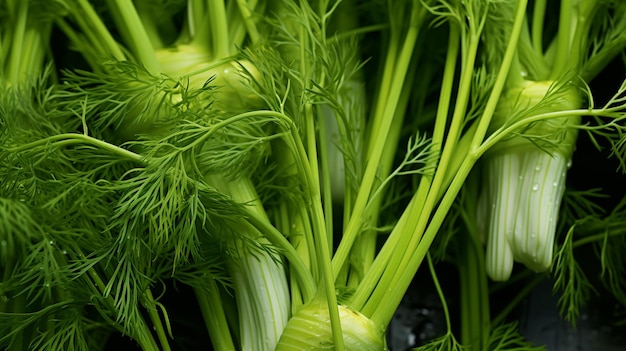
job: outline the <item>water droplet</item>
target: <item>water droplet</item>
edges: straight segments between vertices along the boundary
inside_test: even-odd
[[[541,169],[540,165],[538,165],[533,169],[536,171],[540,171]]]
[[[49,243],[50,245],[54,245],[55,242],[52,240],[50,240]]]
[[[46,287],[50,287],[50,283],[45,283],[44,286]]]
[[[556,187],[560,184],[557,182],[553,182],[553,186]]]
[[[537,236],[535,232],[533,232],[532,234],[531,232],[531,236],[530,234],[531,238],[533,238],[533,239],[537,237],[535,236]]]
[[[65,255],[67,255],[67,252],[68,251],[64,250],[61,252]]]
[[[539,183],[538,185],[537,183],[533,185],[532,188],[533,191],[537,191],[539,188]]]
[[[569,159],[566,164],[567,169],[571,168],[572,164],[572,160],[570,159]]]

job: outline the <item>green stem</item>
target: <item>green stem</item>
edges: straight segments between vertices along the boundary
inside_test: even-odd
[[[231,43],[228,35],[229,31],[227,20],[227,15],[224,0],[207,0],[207,7],[209,22],[211,33],[211,40],[215,57],[220,58],[228,57],[232,55],[231,50]]]
[[[420,11],[415,4],[411,16],[411,26],[408,31],[399,56],[394,73],[393,85],[388,96],[383,115],[386,116],[379,127],[374,140],[369,141],[375,145],[371,150],[361,183],[350,218],[342,239],[333,258],[334,277],[336,279],[345,263],[351,249],[362,228],[364,212],[369,201],[369,198],[378,175],[379,163],[386,144],[386,139],[391,128],[395,111],[401,96],[405,80],[419,33],[419,19]]]
[[[388,287],[395,286],[399,279],[409,279],[403,285],[411,280],[406,274],[413,276],[419,267],[419,263],[409,269],[406,263],[413,254],[414,248],[418,247],[422,238],[422,232],[426,226],[431,213],[435,206],[449,162],[453,158],[459,136],[462,129],[466,109],[469,98],[469,92],[472,80],[475,59],[479,41],[479,35],[471,35],[467,51],[467,58],[463,63],[459,86],[459,90],[451,123],[449,127],[445,145],[434,177],[423,206],[419,212],[412,214],[418,218],[417,227],[413,228],[403,228],[403,233],[396,246],[396,252],[387,265],[379,283],[374,289],[372,296],[364,308],[363,313],[370,316],[374,320],[386,325],[393,313],[385,309],[392,308],[394,311],[405,292],[394,288],[390,293]],[[432,181],[425,176],[422,181],[429,183]],[[413,232],[413,235],[407,235],[406,231]],[[396,267],[403,267],[399,272]],[[418,188],[417,194],[422,195]]]
[[[9,61],[9,65],[7,69],[8,77],[8,82],[18,83],[21,79],[23,74],[22,69],[25,40],[26,31],[28,16],[28,1],[22,0],[19,4],[17,16],[17,22],[13,31],[14,35],[12,39]]]
[[[470,194],[466,199],[464,208],[471,211],[462,211],[461,215],[468,229],[468,234],[465,238],[461,255],[463,259],[459,265],[461,280],[461,301],[463,313],[468,314],[462,317],[463,321],[462,327],[462,344],[471,345],[474,350],[487,350],[490,332],[490,317],[489,294],[485,263],[485,254],[480,239],[480,234],[476,222],[476,203],[466,203],[472,201],[478,197],[478,193],[476,183],[468,184],[466,188]]]
[[[157,301],[155,301],[150,289],[147,289],[145,293],[147,300],[146,306],[145,306],[160,343],[161,347],[163,351],[170,351],[169,341],[160,316],[157,307]]]
[[[128,44],[133,52],[136,56],[139,63],[143,66],[152,74],[158,77],[161,72],[161,69],[155,54],[155,50],[151,43],[150,38],[143,25],[132,0],[108,0],[111,4],[112,9],[119,18],[120,22],[118,26],[127,37]]]
[[[537,53],[543,54],[544,50],[543,46],[544,22],[547,4],[547,0],[536,0],[533,9],[533,16],[531,32],[533,48]]]
[[[354,244],[351,250],[350,257],[356,258],[356,263],[350,264],[349,279],[348,286],[352,287],[356,287],[370,269],[375,260],[378,243],[379,233],[376,229],[379,224],[380,211],[384,198],[381,194],[386,190],[386,183],[397,176],[391,170],[397,154],[398,144],[401,134],[405,128],[404,122],[406,111],[411,95],[411,89],[403,89],[399,100],[396,106],[395,116],[393,116],[393,122],[386,139],[385,147],[379,163],[379,167],[378,171],[380,175],[389,175],[386,179],[379,183],[370,196],[369,201],[364,211],[364,217],[368,219],[368,226],[376,228],[362,232],[360,238]],[[418,65],[411,65],[407,77],[413,77]],[[430,82],[424,80],[423,84],[429,84]]]
[[[602,233],[588,235],[573,242],[572,248],[576,248],[592,243],[596,242],[600,242],[606,240],[607,236],[620,236],[625,235],[622,224],[615,224],[612,232],[608,227],[612,225],[603,226],[597,230]]]
[[[511,75],[509,74],[512,64],[516,59],[517,44],[518,44],[524,22],[526,8],[528,0],[519,0],[513,27],[511,33],[511,37],[508,44],[493,88],[479,122],[478,127],[471,144],[470,148],[470,152],[474,152],[483,141],[492,119],[494,113],[507,80]]]
[[[248,37],[253,45],[257,44],[261,39],[261,35],[260,35],[255,22],[253,18],[252,12],[256,6],[257,0],[237,0],[237,4],[246,29]],[[237,38],[243,35],[237,33],[233,33],[232,38]],[[234,40],[234,41],[241,44],[242,39]]]
[[[75,133],[65,133],[61,134],[55,135],[25,144],[6,149],[7,151],[15,153],[24,152],[36,147],[53,144],[58,147],[62,147],[68,145],[82,144],[91,145],[100,149],[108,151],[125,159],[143,164],[145,161],[144,157],[131,151],[87,135]]]
[[[207,279],[206,283],[209,288],[194,287],[194,291],[206,326],[209,334],[212,345],[215,350],[232,351],[236,350],[223,306],[223,302],[220,296],[218,287],[213,279]]]
[[[159,24],[154,16],[150,11],[146,10],[143,11],[139,8],[138,13],[141,20],[141,25],[144,29],[146,33],[149,38],[150,42],[154,50],[162,49],[165,45],[159,33]]]
[[[420,181],[418,188],[411,201],[405,210],[382,249],[377,256],[374,262],[353,295],[350,301],[350,306],[361,311],[370,296],[373,288],[376,285],[388,264],[390,258],[394,253],[396,247],[401,247],[399,243],[404,236],[401,228],[412,228],[417,225],[417,216],[415,214],[421,210],[421,206],[424,202],[430,185],[430,181],[428,177],[423,177]],[[434,128],[432,146],[435,150],[439,150],[444,138],[448,112],[448,107],[450,104],[460,40],[460,32],[458,27],[454,26],[450,28],[447,53],[439,101],[439,105]]]
[[[325,231],[328,238],[329,249],[333,247],[333,200],[331,184],[331,173],[329,157],[328,146],[332,141],[328,141],[326,125],[322,113],[320,112],[317,119],[318,142],[318,150],[320,161],[319,173],[321,177],[322,205],[325,221]],[[320,107],[317,107],[319,112]]]
[[[466,105],[469,97],[469,86],[474,65],[473,61],[479,40],[474,36],[474,40],[470,41],[468,51],[470,58],[464,62],[464,71],[462,71],[459,91],[463,93],[457,100],[446,143],[443,150],[441,159],[422,209],[419,215],[419,222],[410,235],[404,234],[408,243],[397,248],[407,248],[401,259],[393,257],[388,264],[390,268],[386,270],[365,307],[371,312],[371,319],[385,325],[389,322],[412,278],[428,250],[466,178],[479,156],[475,153],[470,153],[461,165],[431,219],[430,215],[433,211],[443,189],[448,164],[454,155]],[[510,41],[505,54],[494,91],[502,88],[512,60],[523,23],[527,1],[523,0],[518,3],[517,10]],[[479,124],[486,124],[484,128],[485,132],[498,99],[492,95],[488,103],[493,100],[491,112],[487,107]],[[474,140],[482,140],[482,137],[476,138],[478,131]],[[399,271],[394,267],[405,267]],[[393,286],[393,291],[387,291]]]
[[[258,230],[275,246],[281,251],[280,253],[289,261],[290,267],[298,276],[305,301],[312,299],[316,291],[313,278],[310,272],[307,268],[304,262],[300,257],[295,249],[280,232],[267,221],[262,219],[251,211],[247,210],[248,214],[246,219],[252,226]]]
[[[87,50],[84,54],[92,67],[96,69],[99,68],[102,57],[111,56],[118,61],[122,61],[126,60],[126,56],[100,17],[91,5],[88,0],[73,0],[76,1],[69,6],[70,11],[72,14],[71,19],[76,23],[81,32],[78,32],[70,25],[62,19],[56,20],[57,24],[68,38],[78,47],[81,48],[85,45],[84,41],[89,41],[88,47],[94,51]]]
[[[376,134],[380,131],[380,127],[384,120],[384,113],[390,94],[391,87],[393,86],[394,80],[394,70],[397,64],[397,58],[401,48],[401,36],[397,26],[394,25],[395,20],[390,18],[391,25],[390,28],[390,43],[386,50],[385,62],[384,64],[381,78],[379,79],[378,90],[376,93],[377,98],[374,107],[371,126],[369,132],[369,140],[376,140]],[[375,143],[368,143],[367,158],[371,155]]]
[[[446,300],[445,295],[441,286],[433,263],[430,254],[426,255],[429,271],[436,291],[441,303],[444,317],[445,319],[447,332],[452,333],[452,326],[449,309]],[[472,348],[473,351],[477,349]]]
[[[572,27],[572,15],[573,11],[572,9],[574,5],[572,0],[562,0],[561,5],[559,19],[559,24],[557,42],[557,49],[555,58],[550,76],[550,80],[556,80],[571,67],[567,62],[572,59],[570,50]]]

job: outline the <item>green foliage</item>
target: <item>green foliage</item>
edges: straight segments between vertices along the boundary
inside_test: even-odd
[[[505,324],[492,329],[492,332],[489,338],[489,343],[488,350],[526,351],[543,351],[547,349],[543,346],[534,346],[525,339],[518,331],[518,327],[517,323],[511,323]]]
[[[559,298],[558,303],[561,313],[569,322],[575,325],[580,313],[581,307],[587,302],[590,297],[591,293],[596,292],[580,265],[575,259],[573,247],[573,238],[575,226],[572,226],[569,230],[564,242],[558,250],[556,256],[553,270],[555,278],[554,287],[554,291],[560,291],[561,295]]]

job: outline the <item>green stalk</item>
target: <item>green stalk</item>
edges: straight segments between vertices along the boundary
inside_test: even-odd
[[[538,53],[543,54],[544,50],[543,46],[544,22],[547,4],[547,0],[536,0],[533,9],[533,16],[531,32],[531,36],[534,50]]]
[[[456,174],[431,219],[430,215],[435,208],[445,179],[447,167],[456,149],[455,144],[459,134],[469,93],[469,88],[478,38],[477,37],[470,41],[468,51],[470,58],[464,61],[464,70],[461,74],[461,78],[459,92],[462,94],[458,98],[441,159],[433,180],[431,187],[419,217],[418,226],[412,231],[412,236],[404,233],[403,237],[409,237],[408,244],[398,246],[408,248],[400,261],[395,255],[390,261],[389,270],[385,272],[365,307],[371,313],[370,318],[376,322],[386,325],[391,319],[417,269],[420,265],[455,199],[466,178],[479,156],[475,152],[470,152]],[[498,87],[500,82],[500,90],[504,84],[516,48],[524,18],[527,0],[520,0],[518,6],[511,36],[490,100],[495,99],[499,94]],[[489,121],[493,112],[486,109],[480,120],[481,125],[485,119]],[[396,267],[405,267],[397,271]],[[390,287],[394,287],[392,291],[388,291]]]
[[[257,44],[261,39],[261,35],[260,35],[253,16],[252,11],[254,11],[257,6],[257,0],[236,0],[239,11],[243,22],[245,27],[245,31],[242,29],[235,32],[231,32],[231,37],[235,43],[240,43],[236,46],[241,46],[246,30],[248,36],[250,40],[253,45]]]
[[[491,320],[490,315],[489,294],[485,263],[484,250],[480,238],[480,233],[477,222],[477,212],[475,199],[478,198],[478,185],[473,178],[470,184],[466,184],[467,196],[463,201],[465,210],[460,213],[467,228],[467,234],[463,238],[460,253],[461,261],[458,265],[461,284],[461,306],[463,323],[461,325],[462,336],[461,340],[463,344],[477,350],[486,350],[489,345],[490,327]]]
[[[232,55],[230,38],[228,36],[229,30],[227,20],[227,15],[224,0],[207,0],[207,11],[209,20],[210,32],[212,37],[211,40],[215,57],[222,58],[228,57]]]
[[[404,82],[410,63],[419,32],[420,23],[419,18],[420,12],[415,3],[411,15],[411,25],[405,38],[397,64],[394,73],[393,85],[390,91],[384,111],[383,115],[386,116],[379,128],[379,133],[376,134],[376,140],[369,140],[374,146],[370,154],[367,164],[348,224],[344,232],[344,235],[333,258],[334,277],[336,279],[345,263],[351,249],[362,228],[364,212],[369,201],[369,197],[378,174],[378,168],[381,157],[385,147],[387,137],[391,128],[397,105],[402,93]]]
[[[147,301],[145,301],[145,307],[152,322],[153,327],[156,333],[162,349],[164,351],[171,351],[167,334],[163,326],[163,321],[162,321],[157,308],[158,302],[154,298],[150,289],[148,289],[144,293]],[[168,324],[168,330],[171,337],[171,330],[169,330],[169,322],[167,319],[167,315],[164,315]]]
[[[364,313],[371,316],[375,320],[381,315],[388,316],[390,311],[384,311],[385,308],[394,308],[383,303],[379,304],[375,302],[382,300],[388,302],[398,300],[404,295],[404,291],[396,290],[390,293],[395,296],[392,300],[384,297],[388,294],[386,287],[396,286],[395,276],[398,271],[395,267],[405,267],[409,256],[421,240],[422,234],[417,228],[424,228],[437,201],[436,194],[439,190],[431,190],[441,188],[442,178],[446,172],[449,161],[453,156],[457,140],[462,128],[464,116],[469,98],[469,89],[471,85],[474,64],[479,42],[478,36],[474,36],[470,41],[467,50],[467,58],[463,64],[459,86],[459,90],[454,111],[446,139],[446,143],[427,197],[421,210],[413,215],[419,218],[416,229],[410,228],[405,228],[399,231],[403,233],[396,247],[395,254],[390,260],[382,276],[379,284],[374,289],[372,296],[364,308]],[[422,181],[429,183],[431,182],[426,176]],[[414,275],[418,265],[410,275]],[[407,235],[407,232],[413,232],[413,235]],[[416,194],[420,194],[419,187]],[[382,321],[386,321],[386,316]]]
[[[150,41],[150,37],[143,26],[139,15],[131,0],[108,0],[110,7],[114,14],[117,21],[117,26],[122,32],[132,52],[136,55],[137,61],[141,63],[150,73],[156,76],[160,75],[161,69],[155,54],[155,49]]]
[[[215,350],[232,351],[236,350],[223,306],[223,302],[220,295],[219,290],[215,281],[211,279],[206,279],[207,288],[194,287],[194,292],[208,332],[211,337],[211,342]]]
[[[446,300],[445,295],[439,281],[438,276],[436,272],[435,267],[430,254],[426,254],[427,261],[430,274],[433,280],[434,286],[438,296],[441,303],[442,309],[446,324],[446,329],[448,333],[452,333],[452,325],[450,316],[450,312]],[[475,348],[473,344],[471,350],[476,351],[481,351],[481,348]]]
[[[153,49],[158,50],[166,47],[159,33],[158,29],[160,25],[154,15],[147,10],[138,9],[138,14],[141,21],[141,25],[144,29],[147,36],[148,36],[149,40],[152,45]]]
[[[323,203],[322,206],[326,224],[325,231],[327,235],[329,248],[333,248],[333,197],[331,183],[331,172],[328,147],[331,142],[327,137],[327,127],[323,117],[322,107],[317,106],[319,119],[317,117],[318,143],[318,151],[320,158],[320,163],[319,172],[321,176],[321,184],[320,184],[322,193],[321,198]]]
[[[234,244],[233,249],[239,257],[229,263],[230,270],[234,281],[239,317],[241,340],[241,349],[246,350],[274,350],[287,323],[290,307],[290,302],[285,272],[282,262],[276,257],[272,257],[270,253],[257,249],[253,252],[239,244]],[[214,175],[207,177],[209,182],[222,192],[231,196],[235,202],[248,204],[250,216],[268,223],[268,219],[250,180],[242,177],[235,180],[227,180],[221,176]],[[233,229],[244,233],[262,245],[270,242],[263,242],[263,237],[256,233],[254,226],[243,223],[231,225]]]
[[[572,12],[573,4],[572,0],[562,0],[559,17],[559,26],[558,30],[556,55],[552,67],[552,71],[549,78],[551,80],[556,80],[564,74],[570,67],[568,63],[571,60],[570,51],[572,28],[573,25],[572,20],[573,19]],[[577,57],[572,57],[575,61]]]
[[[370,296],[372,289],[378,282],[385,269],[388,265],[389,260],[395,253],[395,248],[400,246],[399,242],[403,237],[401,228],[411,228],[417,225],[417,216],[413,215],[422,209],[420,205],[424,203],[430,184],[427,177],[422,177],[418,189],[400,218],[398,222],[361,283],[357,288],[350,301],[350,306],[361,311]],[[458,27],[452,26],[450,29],[448,46],[442,83],[433,137],[432,147],[436,150],[439,150],[444,138],[447,117],[450,104],[460,40],[460,32]]]
[[[25,43],[25,37],[28,15],[28,1],[21,1],[17,10],[17,21],[13,33],[14,35],[11,42],[11,47],[9,61],[9,67],[7,70],[8,82],[20,82],[23,73],[22,68],[23,57],[24,51],[23,47]]]
[[[294,140],[294,150],[298,150],[299,155],[294,156],[302,161],[298,164],[307,191],[308,203],[313,235],[316,243],[315,248],[317,260],[321,274],[320,286],[318,290],[318,296],[325,296],[333,338],[333,343],[336,350],[342,351],[344,348],[342,328],[340,321],[331,260],[332,238],[326,230],[328,226],[322,205],[323,201],[321,194],[317,153],[316,132],[315,120],[311,103],[305,103],[304,108],[304,146],[298,139]],[[307,63],[309,59],[306,50],[308,46],[308,34],[302,25],[296,34],[300,41],[300,49],[298,55],[300,75],[307,78],[303,88],[308,89],[311,84],[308,79],[315,72],[309,72]],[[309,6],[306,2],[301,1],[299,6]],[[297,132],[292,134],[295,138],[299,138]],[[325,77],[319,77],[322,83]],[[322,33],[322,41],[326,33]]]
[[[73,14],[72,19],[77,22],[78,27],[80,28],[91,46],[96,49],[96,56],[90,58],[100,60],[100,56],[111,55],[117,60],[121,61],[126,60],[126,56],[122,50],[88,0],[75,0],[74,6],[69,6]],[[72,27],[66,24],[62,19],[56,22],[61,25],[60,27],[70,39],[75,38],[72,42],[79,43],[81,42],[77,33]],[[95,53],[84,53],[92,56]]]

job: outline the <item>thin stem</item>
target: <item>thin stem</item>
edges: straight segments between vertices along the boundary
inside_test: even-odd
[[[394,252],[396,247],[401,247],[399,243],[404,236],[403,228],[413,228],[417,223],[417,216],[413,214],[420,212],[430,186],[430,182],[429,177],[423,177],[420,181],[418,189],[373,263],[353,295],[350,302],[351,307],[362,311],[365,304],[369,298],[373,289],[376,285],[388,264],[390,257]],[[439,106],[434,129],[432,147],[438,150],[443,142],[448,112],[448,107],[450,103],[456,67],[457,56],[459,51],[460,33],[457,26],[450,27],[448,47],[442,85],[440,92]]]
[[[570,49],[572,26],[573,0],[562,0],[561,5],[559,19],[559,24],[557,42],[557,49],[555,59],[552,66],[552,71],[550,75],[550,80],[556,80],[569,68],[568,61],[572,59]]]
[[[307,301],[313,298],[316,289],[315,288],[314,281],[304,262],[300,257],[295,249],[280,232],[267,221],[261,218],[251,210],[245,209],[247,213],[246,219],[252,226],[261,232],[268,241],[278,248],[280,252],[290,263],[290,267],[298,276],[304,298]]]
[[[256,5],[256,1],[237,0],[237,4],[247,32],[248,37],[253,45],[258,44],[261,38],[255,22],[253,19],[252,11]]]
[[[544,25],[544,21],[546,10],[547,4],[547,0],[536,0],[533,9],[531,33],[532,39],[533,49],[538,53],[543,54],[544,50],[543,45]]]
[[[402,93],[406,76],[418,36],[419,32],[419,16],[420,12],[415,3],[414,5],[411,20],[412,25],[407,34],[400,53],[393,76],[393,85],[387,97],[387,103],[385,106],[383,115],[386,116],[379,127],[379,132],[375,134],[375,140],[369,140],[374,146],[369,155],[366,167],[352,213],[343,237],[333,259],[333,266],[335,279],[336,279],[345,263],[354,242],[358,236],[362,228],[364,212],[369,201],[369,197],[378,174],[379,163],[383,152],[385,148],[386,140],[390,130],[397,105]]]
[[[419,262],[414,266],[407,266],[406,264],[414,254],[413,250],[421,244],[423,231],[438,200],[448,166],[454,155],[459,136],[461,132],[468,102],[476,55],[479,43],[479,35],[471,35],[463,64],[455,107],[446,138],[446,142],[427,196],[420,211],[414,214],[418,219],[417,226],[412,228],[404,228],[403,233],[395,249],[398,253],[392,257],[383,274],[379,283],[375,288],[370,299],[363,311],[367,310],[373,320],[384,325],[394,313],[388,309],[395,310],[405,291],[397,289],[389,291],[388,287],[398,285],[400,280],[408,280],[400,283],[407,286],[413,276],[419,266]],[[400,271],[394,267],[404,267]],[[407,231],[414,234],[408,236]],[[423,180],[429,183],[431,180]]]
[[[65,133],[48,137],[18,146],[6,149],[7,151],[17,153],[24,152],[37,147],[54,143],[55,146],[62,147],[67,145],[82,144],[91,145],[110,152],[119,156],[125,159],[143,164],[145,161],[144,157],[138,154],[107,142],[87,135],[75,133]]]
[[[163,323],[157,309],[157,303],[154,298],[150,289],[147,289],[145,293],[149,305],[145,306],[153,326],[155,330],[161,346],[163,351],[169,351],[171,350],[168,339],[167,334],[163,326]]]
[[[479,124],[470,148],[470,152],[474,152],[481,144],[486,134],[501,95],[503,89],[509,76],[509,72],[516,55],[517,47],[524,22],[526,5],[528,0],[520,0],[518,4],[509,42],[507,46],[497,78],[482,115],[480,118]]]
[[[120,28],[127,37],[130,47],[140,63],[153,75],[158,76],[161,71],[161,69],[156,57],[154,48],[151,43],[150,38],[142,24],[141,20],[134,5],[131,0],[108,0],[113,3],[112,7],[116,15],[119,16],[121,28]]]
[[[323,117],[317,119],[318,125],[318,151],[320,159],[319,164],[320,164],[319,173],[321,177],[321,185],[323,208],[326,226],[326,232],[328,239],[329,247],[332,248],[333,244],[333,197],[331,185],[331,174],[328,147],[331,142],[328,139],[326,125],[322,113],[318,111],[318,115]]]
[[[215,57],[222,58],[231,56],[231,43],[228,34],[229,33],[227,19],[227,15],[224,0],[207,0],[207,8],[209,20],[209,24],[211,31],[213,50]]]
[[[437,293],[441,303],[444,317],[446,324],[446,328],[448,332],[452,332],[452,327],[448,305],[447,306],[445,295],[441,286],[439,282],[437,274],[430,254],[426,255],[429,271],[431,276]]]
[[[194,292],[208,332],[211,337],[210,340],[215,350],[232,351],[236,350],[223,306],[223,302],[221,298],[215,281],[211,279],[207,279],[206,284],[209,286],[206,288],[194,287]]]

